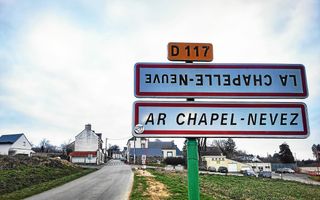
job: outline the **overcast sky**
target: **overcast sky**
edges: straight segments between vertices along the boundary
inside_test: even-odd
[[[166,49],[168,42],[208,42],[214,44],[214,63],[297,63],[306,65],[309,95],[307,100],[292,100],[297,102],[303,101],[307,104],[309,114],[310,136],[306,139],[235,139],[238,149],[264,156],[278,152],[280,143],[287,142],[298,159],[312,158],[311,145],[320,143],[320,22],[320,1],[314,0],[273,0],[267,1],[247,0],[219,1],[215,0],[201,1],[150,1],[146,0],[122,1],[64,1],[28,1],[0,0],[0,134],[24,133],[33,144],[38,145],[42,138],[47,138],[55,146],[73,139],[76,135],[83,130],[86,123],[91,123],[94,130],[103,133],[103,137],[109,138],[109,142],[123,147],[131,136],[132,104],[135,100],[133,90],[133,67],[136,62],[168,62]],[[181,148],[183,139],[175,140]]]

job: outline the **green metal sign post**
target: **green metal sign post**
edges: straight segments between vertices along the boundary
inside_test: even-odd
[[[187,158],[188,174],[187,179],[188,177],[188,196],[189,200],[200,200],[199,183],[199,169],[198,164],[199,166],[198,159],[198,147],[196,138],[187,138]],[[194,101],[194,98],[188,98],[185,100],[190,101]],[[186,61],[186,63],[193,63],[193,61]]]
[[[187,141],[187,155],[188,175],[188,192],[189,200],[200,200],[199,185],[199,176],[198,171],[199,173],[198,164],[198,149],[197,140],[194,138],[188,138]]]

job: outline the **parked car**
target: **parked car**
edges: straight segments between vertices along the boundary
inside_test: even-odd
[[[295,173],[295,171],[290,168],[279,168],[274,172],[279,173]]]
[[[228,171],[227,167],[222,166],[218,168],[218,172],[223,173],[228,173]]]
[[[252,170],[244,170],[243,173],[244,176],[251,176],[256,177],[256,173]]]
[[[272,172],[268,171],[261,171],[258,173],[258,177],[267,178],[272,178]]]
[[[199,166],[199,171],[207,171],[207,168],[204,166]]]
[[[284,168],[285,173],[295,173],[295,171],[293,169],[289,168]]]
[[[212,166],[208,167],[208,171],[212,172],[216,172],[216,168],[214,167],[210,167]]]

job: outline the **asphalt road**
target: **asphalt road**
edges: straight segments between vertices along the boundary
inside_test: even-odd
[[[75,180],[66,184],[31,197],[27,198],[27,200],[92,200],[123,200],[128,199],[131,189],[133,182],[133,172],[131,171],[131,167],[118,160],[111,160],[102,168],[95,172]]]
[[[320,185],[320,182],[315,181],[307,177],[309,176],[305,174],[300,174],[296,173],[292,174],[287,174],[289,173],[282,174],[282,178],[280,175],[281,174],[273,173],[272,174],[272,178],[276,179],[280,179],[293,181],[297,181],[303,183],[316,185]]]

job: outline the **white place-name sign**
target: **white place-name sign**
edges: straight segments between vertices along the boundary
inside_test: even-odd
[[[308,94],[305,69],[304,65],[296,64],[187,64],[189,63],[181,64],[141,63],[135,64],[135,97],[163,97],[186,98],[277,98],[306,98]]]
[[[133,128],[133,135],[137,137],[233,137],[258,138],[306,138],[309,134],[306,105],[303,103],[280,103],[242,102],[244,103],[236,102],[159,102],[141,102],[139,101],[134,103]]]

